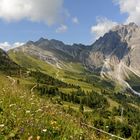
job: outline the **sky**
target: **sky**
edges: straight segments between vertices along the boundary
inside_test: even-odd
[[[76,43],[91,44],[97,39],[102,36],[112,28],[118,24],[126,24],[130,22],[134,22],[140,26],[140,0],[11,0],[0,0],[0,47],[6,50],[17,46],[22,45],[28,41],[31,40],[35,41],[42,37],[44,38],[61,40],[65,43],[70,44]]]

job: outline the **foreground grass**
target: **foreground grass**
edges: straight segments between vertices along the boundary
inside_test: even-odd
[[[135,132],[130,139],[132,138],[136,140],[139,140],[139,135],[137,135],[138,128],[133,125],[137,125],[139,119],[137,114],[139,110],[137,109],[139,106],[139,101],[133,97],[138,104],[133,104],[133,100],[128,96],[127,102],[132,106],[129,106],[124,104],[125,99],[123,94],[109,94],[103,91],[103,96],[108,100],[109,105],[104,108],[96,108],[95,105],[92,109],[86,106],[83,106],[83,112],[80,112],[81,104],[77,104],[73,102],[68,102],[61,100],[58,95],[54,96],[41,95],[36,89],[31,94],[31,88],[36,84],[32,78],[24,78],[20,79],[14,77],[15,80],[19,80],[19,83],[12,85],[13,81],[11,81],[4,75],[0,73],[0,120],[0,140],[73,140],[108,140],[109,136],[103,134],[96,131],[85,126],[81,125],[81,121],[85,123],[105,131],[110,132],[119,136],[125,137],[125,135],[127,139],[127,130],[134,128]],[[70,92],[76,90],[73,88],[61,88],[58,90],[65,92],[66,94]],[[123,125],[120,112],[120,108],[122,105],[124,107],[124,111]],[[117,139],[110,137],[113,140]],[[133,114],[130,113],[133,112]]]
[[[14,140],[18,139],[25,140],[29,139],[46,140],[72,140],[70,139],[76,140],[85,139],[89,140],[95,138],[94,134],[89,131],[85,128],[80,126],[79,119],[80,119],[80,115],[78,112],[76,113],[78,117],[70,115],[68,109],[64,109],[61,105],[51,103],[54,102],[45,97],[42,98],[36,94],[32,93],[31,94],[29,90],[22,89],[17,85],[11,86],[11,81],[10,81],[6,78],[4,76],[0,76],[1,79],[0,84],[1,91],[0,92],[0,140]]]

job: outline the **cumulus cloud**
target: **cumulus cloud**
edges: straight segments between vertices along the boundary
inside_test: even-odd
[[[51,25],[62,20],[66,13],[63,7],[63,4],[64,0],[0,0],[0,18],[7,21],[16,21],[24,19],[29,19],[27,20],[38,22],[42,21],[48,24],[49,25]]]
[[[73,17],[75,18],[72,18],[72,22],[75,24],[79,24],[79,19],[77,17]]]
[[[102,36],[115,26],[117,25],[117,22],[112,21],[106,18],[100,17],[101,18],[97,18],[97,24],[92,26],[91,28],[91,32],[93,35],[95,40],[96,39],[97,39]]]
[[[61,26],[56,29],[56,33],[65,33],[68,29],[68,27],[67,26],[62,24]]]
[[[126,23],[133,22],[134,22],[139,25],[140,25],[140,0],[114,0],[114,2],[120,6],[120,9],[121,13],[125,13],[128,14],[128,18],[126,19]]]
[[[124,24],[127,24],[131,22],[135,22],[136,24],[140,25],[140,0],[113,0],[113,1],[117,6],[118,4],[120,8],[120,12],[123,14],[127,14],[128,15],[124,22]],[[101,35],[102,36],[112,28],[112,27],[117,25],[117,22],[115,22],[106,18],[98,18],[97,20],[97,24],[92,26],[91,29],[91,33],[93,34],[94,38],[94,39],[98,39]]]
[[[4,43],[0,43],[0,48],[6,51],[8,51],[9,50],[23,45],[25,43],[16,42],[12,44],[11,44],[8,42],[2,42]]]

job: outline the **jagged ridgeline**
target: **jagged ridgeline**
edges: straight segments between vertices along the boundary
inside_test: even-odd
[[[42,38],[35,42],[31,41],[28,42],[24,45],[8,52],[11,58],[16,62],[22,66],[29,68],[29,67],[42,69],[44,72],[48,68],[45,68],[47,64],[56,68],[59,68],[60,70],[64,70],[72,72],[76,72],[78,71],[82,72],[86,69],[99,75],[104,78],[113,80],[123,86],[129,88],[133,86],[135,91],[139,92],[140,90],[138,87],[136,89],[131,83],[131,81],[137,81],[133,78],[137,76],[137,80],[138,86],[140,83],[140,66],[139,68],[140,61],[139,57],[140,49],[139,45],[140,43],[140,27],[133,23],[126,25],[118,25],[112,29],[102,37],[101,37],[91,45],[88,46],[80,44],[67,45],[60,41],[56,40],[50,40]],[[28,63],[25,62],[28,61]]]

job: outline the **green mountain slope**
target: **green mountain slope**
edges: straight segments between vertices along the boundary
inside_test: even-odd
[[[10,53],[10,56],[16,63],[27,68],[25,70],[10,77],[8,73],[4,73],[0,72],[0,117],[0,139],[4,140],[17,139],[30,139],[47,140],[45,139],[54,140],[69,140],[73,139],[78,140],[90,140],[94,139],[99,140],[106,140],[114,138],[104,133],[100,133],[84,125],[87,124],[103,131],[122,137],[126,139],[139,140],[140,135],[139,131],[140,113],[139,107],[140,105],[139,98],[128,93],[116,93],[113,91],[114,87],[114,83],[102,79],[98,76],[85,70],[80,64],[70,63],[71,67],[76,70],[71,71],[53,66],[32,56],[25,55],[24,53]],[[20,67],[8,58],[8,64],[14,64],[18,67]],[[123,117],[121,112],[123,107],[124,112]],[[6,58],[3,65],[7,64]]]
[[[121,94],[122,93],[114,94],[109,94],[104,91],[100,94],[94,91],[90,92],[84,92],[78,87],[72,85],[68,85],[60,81],[56,80],[51,77],[40,72],[36,72],[35,71],[24,77],[11,77],[10,79],[4,74],[0,73],[0,88],[2,89],[0,92],[0,139],[4,140],[11,139],[29,139],[29,138],[45,140],[47,139],[52,140],[60,140],[64,139],[71,140],[72,138],[76,140],[84,139],[85,140],[92,140],[93,138],[97,140],[107,140],[112,137],[103,133],[99,133],[93,129],[87,127],[82,123],[88,124],[97,128],[124,138],[129,139],[135,140],[139,140],[139,119],[140,111],[138,106],[140,105],[139,100],[137,97],[130,96]],[[124,110],[123,118],[123,122],[122,124],[121,111],[122,106]],[[71,89],[69,92],[61,89],[67,89]],[[13,83],[13,80],[18,81]]]
[[[1,140],[14,139],[21,139],[25,140],[31,138],[35,139],[39,138],[43,140],[50,139],[50,140],[59,139],[69,139],[72,137],[78,139],[79,139],[85,135],[89,138],[88,134],[91,131],[87,131],[85,128],[81,128],[79,124],[79,120],[72,116],[67,112],[69,111],[67,108],[65,109],[59,105],[55,104],[52,103],[47,97],[43,98],[35,94],[30,94],[30,90],[22,88],[21,85],[17,85],[11,86],[11,81],[8,80],[5,76],[0,74],[0,79],[3,81],[0,81],[0,88],[2,89],[0,92],[0,138]],[[75,120],[75,122],[72,121]]]
[[[94,90],[100,92],[102,88],[103,89],[105,88],[110,91],[110,90],[114,90],[115,86],[115,83],[111,81],[105,80],[93,73],[91,73],[84,68],[84,66],[82,66],[82,64],[75,62],[63,62],[63,66],[59,68],[59,64],[53,65],[52,65],[45,61],[39,59],[33,55],[28,55],[30,54],[20,51],[14,51],[12,50],[8,52],[11,59],[18,64],[23,67],[25,67],[29,70],[38,70],[51,76],[62,81],[71,84],[75,84],[73,85],[79,86],[83,89],[87,91],[89,91]]]
[[[0,71],[1,71],[11,74],[16,74],[18,72],[20,68],[16,63],[11,60],[7,54],[7,53],[0,49]]]

